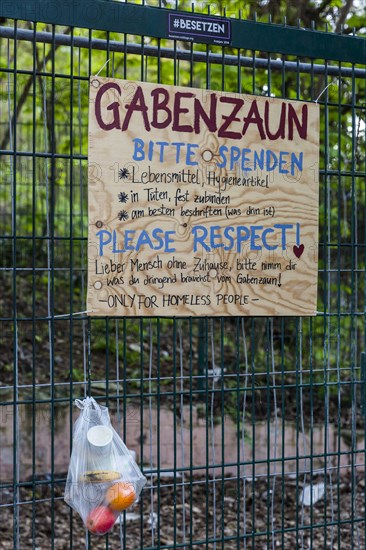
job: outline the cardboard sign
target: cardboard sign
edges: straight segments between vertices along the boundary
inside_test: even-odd
[[[314,104],[264,97],[93,77],[90,86],[89,145],[89,198],[88,311],[90,315],[109,316],[182,316],[315,315],[317,290],[319,107]]]

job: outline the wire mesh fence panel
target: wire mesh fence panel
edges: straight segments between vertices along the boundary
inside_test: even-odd
[[[111,2],[95,2],[95,12],[62,11],[41,11],[41,1],[32,15],[16,1],[4,7],[0,38],[0,277],[1,281],[0,308],[0,548],[45,548],[162,548],[257,549],[268,548],[365,548],[365,269],[365,124],[366,69],[362,39],[300,29],[281,29],[275,25],[235,20],[235,24],[248,24],[238,46],[222,46],[169,39],[164,30],[158,32],[168,10]],[[87,206],[89,77],[102,69],[102,76],[320,103],[320,166],[313,169],[320,185],[320,219],[318,311],[316,317],[120,318],[89,318],[86,311],[88,210]],[[102,539],[88,534],[79,517],[62,501],[75,419],[74,399],[91,394],[110,409],[114,427],[132,450],[148,482],[133,510],[122,514],[117,528]]]

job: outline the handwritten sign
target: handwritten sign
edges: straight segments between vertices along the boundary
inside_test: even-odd
[[[88,311],[90,315],[125,316],[315,315],[317,290],[319,105],[273,98],[93,77],[90,83],[89,149],[89,198]]]

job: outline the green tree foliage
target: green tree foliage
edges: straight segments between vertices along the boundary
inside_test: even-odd
[[[205,13],[209,12],[214,15],[226,15],[230,17],[238,17],[239,12],[243,19],[248,19],[279,24],[286,22],[286,25],[299,26],[306,28],[315,28],[319,30],[328,30],[340,33],[350,34],[354,32],[365,35],[366,23],[365,3],[361,0],[324,0],[320,1],[304,0],[250,0],[246,3],[236,0],[199,0],[193,3],[195,11]],[[177,2],[179,9],[191,10],[192,2],[185,0]],[[164,6],[172,8],[176,6],[175,2],[165,1]],[[158,1],[151,0],[147,3],[152,6],[159,5]]]

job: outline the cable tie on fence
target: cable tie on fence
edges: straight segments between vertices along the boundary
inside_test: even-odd
[[[335,79],[326,86],[321,92],[315,101],[315,103],[318,103],[318,101],[320,98],[324,93],[330,86],[335,85],[335,86],[339,85],[339,79]]]
[[[54,319],[66,317],[72,317],[76,315],[79,315],[91,313],[94,310],[85,310],[87,311],[83,311],[71,313],[62,314],[53,316]]]
[[[110,62],[111,59],[109,58],[104,64],[98,72],[96,73],[95,78],[97,78],[106,65]]]

